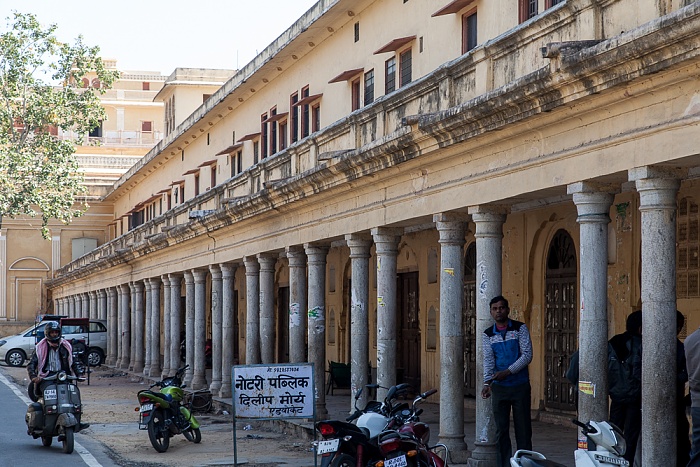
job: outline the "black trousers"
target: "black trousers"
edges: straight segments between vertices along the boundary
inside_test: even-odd
[[[637,445],[641,429],[641,400],[636,400],[632,402],[621,402],[612,400],[610,407],[610,421],[620,428],[623,432],[627,447],[626,453],[623,457],[633,465]]]
[[[492,404],[496,426],[497,458],[499,467],[509,467],[513,452],[509,433],[510,427],[510,415],[512,410],[517,449],[532,450],[531,402],[531,389],[530,382],[515,386],[504,386],[497,384],[491,385],[492,397]]]

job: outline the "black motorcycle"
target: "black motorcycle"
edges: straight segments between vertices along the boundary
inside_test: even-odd
[[[43,393],[39,395],[38,401],[29,405],[25,418],[27,426],[27,433],[35,439],[41,438],[43,446],[50,447],[55,436],[63,445],[63,452],[69,454],[74,451],[74,433],[79,430],[79,418],[82,413],[82,407],[79,388],[74,382],[85,379],[69,375],[64,370],[55,375],[44,378],[43,382],[50,382],[44,386]]]

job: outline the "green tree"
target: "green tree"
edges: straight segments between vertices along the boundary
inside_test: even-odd
[[[79,135],[84,135],[97,126],[105,114],[98,97],[119,77],[116,71],[106,70],[98,54],[99,48],[85,45],[81,35],[72,44],[62,43],[55,36],[56,25],[42,26],[34,15],[14,12],[12,18],[7,18],[7,29],[0,34],[0,217],[41,216],[43,238],[49,237],[47,225],[50,219],[56,219],[66,224],[83,213],[88,207],[85,201],[86,191],[75,154],[75,144],[83,144],[80,136],[73,141],[57,139],[57,129],[71,130]],[[83,79],[88,76],[95,77],[101,82],[101,87],[83,87]]]

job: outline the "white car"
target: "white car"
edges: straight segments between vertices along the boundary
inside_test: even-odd
[[[0,338],[0,361],[4,361],[7,365],[16,367],[21,366],[30,359],[34,352],[36,343],[44,337],[44,327],[48,321],[43,321],[16,335]],[[97,366],[104,362],[107,346],[107,333],[106,320],[91,320],[89,326],[89,336],[88,363],[92,366]],[[62,330],[63,338],[69,341],[73,339],[81,340],[88,344],[88,333],[84,326],[70,325],[63,325]]]

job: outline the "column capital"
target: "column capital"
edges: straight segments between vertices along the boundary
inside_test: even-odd
[[[117,286],[113,287],[108,287],[110,288],[106,289],[106,293],[108,297],[115,297],[118,292],[118,287],[120,286]]]
[[[680,169],[672,169],[663,167],[648,166],[628,170],[629,181],[635,181],[635,186],[640,198],[639,211],[660,210],[675,210],[677,193],[680,186],[680,179],[686,174]]]
[[[219,264],[213,264],[209,265],[209,272],[211,273],[213,281],[215,279],[220,279],[222,276],[222,272],[221,268]]]
[[[309,264],[317,264],[321,263],[325,264],[327,255],[330,247],[326,245],[313,243],[304,244],[305,251],[307,255]]]
[[[91,291],[87,292],[87,294],[89,297],[95,297],[96,299],[97,295],[97,291]]]
[[[100,289],[96,291],[98,297],[105,297],[107,295],[107,291],[104,289]]]
[[[578,214],[577,221],[579,224],[590,223],[602,223],[606,224],[610,222],[609,212],[615,196],[610,192],[600,191],[577,190],[579,191],[569,191],[572,196],[573,201],[576,206]]]
[[[288,259],[290,268],[297,268],[306,267],[306,254],[302,245],[295,245],[286,247],[286,255]]]
[[[270,253],[263,253],[256,255],[257,259],[260,266],[260,270],[264,272],[270,272],[270,271],[274,272],[275,268],[278,258],[278,256]]]
[[[237,269],[237,264],[231,263],[222,263],[219,266],[222,274],[222,278],[226,279],[234,276]]]
[[[345,239],[350,250],[350,258],[370,258],[370,250],[373,242],[371,236],[367,234],[356,234],[351,234],[345,235]]]
[[[476,206],[468,208],[476,227],[475,238],[503,238],[503,226],[507,217],[507,209],[502,206]]]
[[[628,180],[636,182],[640,180],[649,180],[653,179],[660,180],[664,179],[669,180],[676,180],[687,177],[687,169],[672,167],[656,166],[650,165],[652,166],[645,166],[633,168],[628,170]]]
[[[458,215],[451,213],[438,213],[433,216],[439,235],[439,243],[445,245],[463,245],[465,242],[465,234],[467,222],[466,216],[462,215]]]
[[[162,281],[160,277],[161,276],[150,277],[151,286],[153,287],[157,287]]]
[[[401,239],[401,237],[404,231],[400,228],[379,227],[371,229],[371,233],[375,244],[375,250],[377,255],[398,256],[398,245]]]
[[[194,278],[194,282],[198,284],[206,282],[206,278],[208,271],[205,269],[192,269],[192,274]]]
[[[144,282],[142,281],[134,281],[130,283],[130,288],[131,286],[132,290],[138,293],[142,293],[144,290]]]
[[[243,260],[246,272],[246,275],[252,275],[250,274],[256,275],[259,273],[260,265],[257,258],[254,256],[244,256]]]
[[[169,273],[168,276],[171,286],[179,284],[182,280],[185,274],[181,273]]]

